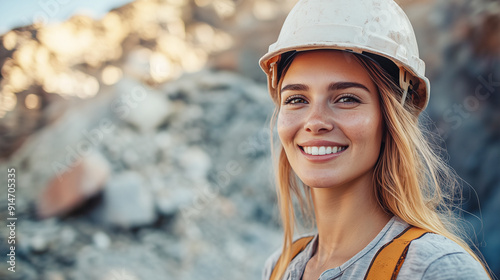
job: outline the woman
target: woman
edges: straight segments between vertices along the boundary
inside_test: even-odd
[[[278,39],[259,63],[268,76],[269,91],[276,105],[275,117],[271,125],[276,124],[281,146],[277,174],[279,205],[285,232],[283,249],[272,255],[266,263],[262,279],[489,279],[485,266],[461,238],[448,203],[452,201],[456,182],[452,173],[430,147],[419,128],[418,117],[427,104],[429,97],[429,83],[424,74],[424,64],[418,57],[418,50],[413,30],[404,12],[391,0],[306,0],[298,2],[285,21]],[[314,212],[317,234],[292,242],[295,222],[292,194],[296,196],[304,213]]]

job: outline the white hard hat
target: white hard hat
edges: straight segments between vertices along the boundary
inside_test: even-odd
[[[260,66],[267,75],[269,91],[272,96],[276,95],[279,77],[278,68],[282,55],[294,51],[302,51],[320,49],[332,49],[345,50],[366,55],[372,58],[377,57],[379,61],[388,59],[394,63],[393,67],[399,70],[399,85],[404,90],[402,104],[406,99],[406,95],[410,86],[410,92],[416,92],[417,96],[412,96],[412,100],[419,109],[423,110],[427,105],[429,98],[430,86],[429,81],[425,76],[425,64],[419,57],[418,47],[412,26],[408,18],[401,8],[392,0],[300,0],[291,11],[284,22],[280,34],[276,43],[270,45],[269,50],[260,60]]]

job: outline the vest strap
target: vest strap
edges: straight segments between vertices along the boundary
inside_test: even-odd
[[[364,278],[366,280],[373,280],[388,279],[395,280],[406,258],[410,243],[428,233],[429,231],[419,228],[411,226],[397,236],[390,242],[381,247],[372,260],[372,261]]]

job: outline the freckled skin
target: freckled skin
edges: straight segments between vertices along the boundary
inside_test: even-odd
[[[297,84],[306,86],[300,89],[287,89],[281,92],[281,102],[277,126],[280,139],[293,170],[306,185],[315,188],[348,188],[354,185],[371,186],[374,166],[380,153],[383,131],[383,123],[380,108],[379,96],[376,86],[362,66],[345,52],[323,50],[303,52],[297,55],[283,78],[282,89],[288,85]],[[312,140],[325,140],[339,143],[349,147],[337,156],[325,162],[314,162],[306,158],[299,147],[300,144]],[[332,90],[329,85],[340,82],[350,82],[364,85],[366,89],[355,87]],[[295,103],[283,104],[293,99]]]

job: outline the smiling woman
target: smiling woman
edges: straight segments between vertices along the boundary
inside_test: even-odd
[[[454,174],[432,149],[419,125],[418,116],[426,106],[429,98],[430,84],[424,73],[424,63],[420,60],[413,30],[405,14],[393,1],[306,0],[298,2],[287,18],[277,41],[260,61],[261,66],[268,76],[269,91],[276,106],[272,127],[276,124],[281,146],[277,169],[278,198],[284,229],[284,247],[269,258],[264,269],[263,279],[489,279],[487,268],[462,239],[451,205],[457,184]],[[292,194],[297,197],[303,212],[313,212],[317,233],[294,240],[295,215]]]

